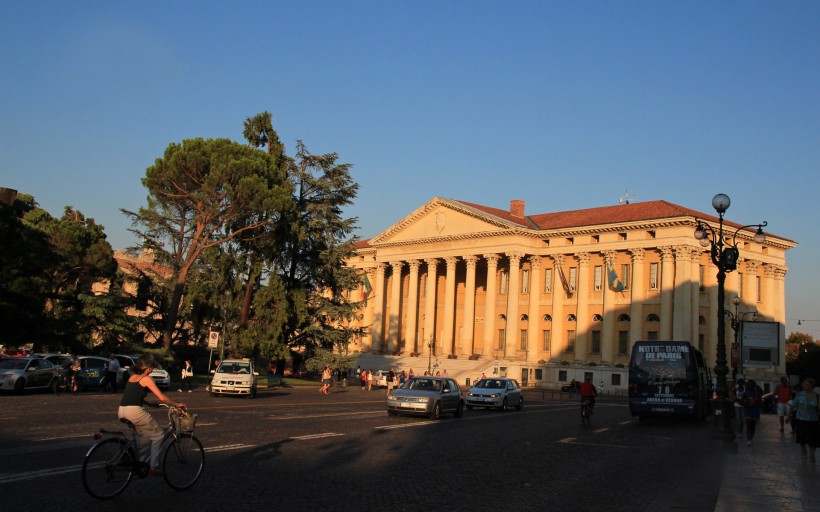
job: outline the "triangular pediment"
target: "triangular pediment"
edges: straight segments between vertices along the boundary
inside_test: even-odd
[[[457,201],[439,198],[435,198],[430,201],[386,230],[369,241],[371,245],[411,243],[415,241],[425,241],[446,239],[450,238],[457,239],[475,236],[485,236],[502,232],[511,232],[521,227],[507,221],[465,205]]]

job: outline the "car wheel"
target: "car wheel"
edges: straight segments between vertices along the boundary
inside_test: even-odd
[[[506,411],[507,407],[507,398],[505,397],[500,407],[501,412],[502,411]]]
[[[256,393],[257,391],[255,387],[252,387],[249,395],[249,399],[252,399],[256,397]]]
[[[14,392],[17,393],[22,393],[25,387],[25,379],[23,378],[19,378],[15,383],[14,388]]]
[[[515,408],[519,411],[522,410],[523,406],[523,397],[520,397],[518,403],[517,403]]]
[[[58,379],[54,378],[53,378],[49,386],[49,388],[51,392],[56,394],[58,391]]]
[[[433,410],[430,416],[431,419],[440,419],[441,413],[441,406],[440,402],[435,402]]]
[[[462,417],[463,413],[464,403],[460,401],[454,413],[454,418],[458,418]]]
[[[218,396],[217,393],[213,392],[209,392],[210,396],[212,397],[216,397]]]
[[[397,416],[397,413],[394,411],[392,411],[388,410],[387,412],[389,416]]]

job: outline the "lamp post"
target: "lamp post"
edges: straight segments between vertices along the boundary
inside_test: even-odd
[[[432,375],[432,356],[435,349],[435,342],[432,338],[430,339],[429,339],[427,344],[428,350],[428,375]]]
[[[730,198],[725,194],[719,193],[712,198],[712,205],[719,216],[719,221],[717,229],[698,219],[694,235],[702,247],[711,247],[710,255],[713,263],[718,268],[717,277],[718,292],[717,303],[717,339],[715,372],[716,378],[716,397],[712,402],[712,407],[715,420],[715,427],[727,434],[731,433],[730,414],[732,403],[728,397],[727,376],[729,372],[726,357],[725,334],[725,283],[726,273],[736,270],[739,257],[739,251],[737,247],[737,234],[745,229],[756,226],[757,230],[754,236],[755,242],[763,244],[765,240],[765,235],[762,228],[767,226],[767,222],[743,226],[735,230],[729,241],[729,233],[724,233],[724,215],[731,203]]]
[[[757,311],[739,312],[738,308],[742,301],[737,295],[732,300],[735,310],[733,314],[729,309],[725,311],[726,316],[729,317],[731,326],[734,334],[734,341],[732,347],[732,380],[736,381],[738,374],[743,375],[742,350],[742,339],[739,341],[739,334],[742,322],[744,317],[749,314],[753,314],[753,320],[757,320]],[[734,355],[737,349],[737,359]]]

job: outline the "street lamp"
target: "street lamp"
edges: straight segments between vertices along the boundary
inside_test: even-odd
[[[722,424],[716,426],[726,433],[731,432],[730,415],[732,403],[728,398],[727,378],[728,372],[726,357],[725,334],[725,281],[726,273],[736,270],[739,257],[739,251],[737,247],[737,234],[747,228],[757,226],[757,230],[754,236],[754,241],[761,244],[765,242],[765,235],[762,228],[767,226],[767,222],[743,226],[734,231],[730,242],[728,233],[724,234],[724,215],[731,203],[730,198],[725,194],[719,193],[712,198],[712,205],[720,217],[717,230],[710,225],[697,219],[697,226],[694,232],[694,238],[698,240],[702,247],[711,247],[711,260],[718,269],[717,278],[718,289],[717,306],[717,341],[715,370],[716,380],[716,397],[712,403],[716,422],[721,419],[718,415],[722,416]]]
[[[738,308],[742,301],[737,295],[732,299],[735,309],[734,314],[729,309],[725,311],[726,316],[730,318],[731,325],[734,335],[734,341],[732,347],[733,358],[732,359],[732,380],[736,381],[738,374],[743,375],[742,352],[742,340],[739,341],[739,335],[741,323],[746,315],[753,314],[753,320],[757,321],[757,311],[739,312]],[[737,349],[737,358],[733,357]]]
[[[435,349],[435,342],[432,338],[428,341],[427,345],[428,349],[428,375],[432,375],[432,356]]]

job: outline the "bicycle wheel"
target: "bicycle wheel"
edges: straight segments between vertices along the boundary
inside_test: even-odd
[[[126,447],[127,441],[121,438],[110,438],[101,441],[94,445],[88,452],[84,460],[82,468],[82,480],[85,488],[90,495],[101,500],[113,498],[121,493],[129,484],[133,476],[134,461],[136,457],[132,447]]]
[[[163,462],[164,477],[169,486],[177,490],[183,490],[189,488],[195,484],[201,475],[205,462],[204,449],[200,441],[190,433],[179,434],[171,443],[165,451]]]

